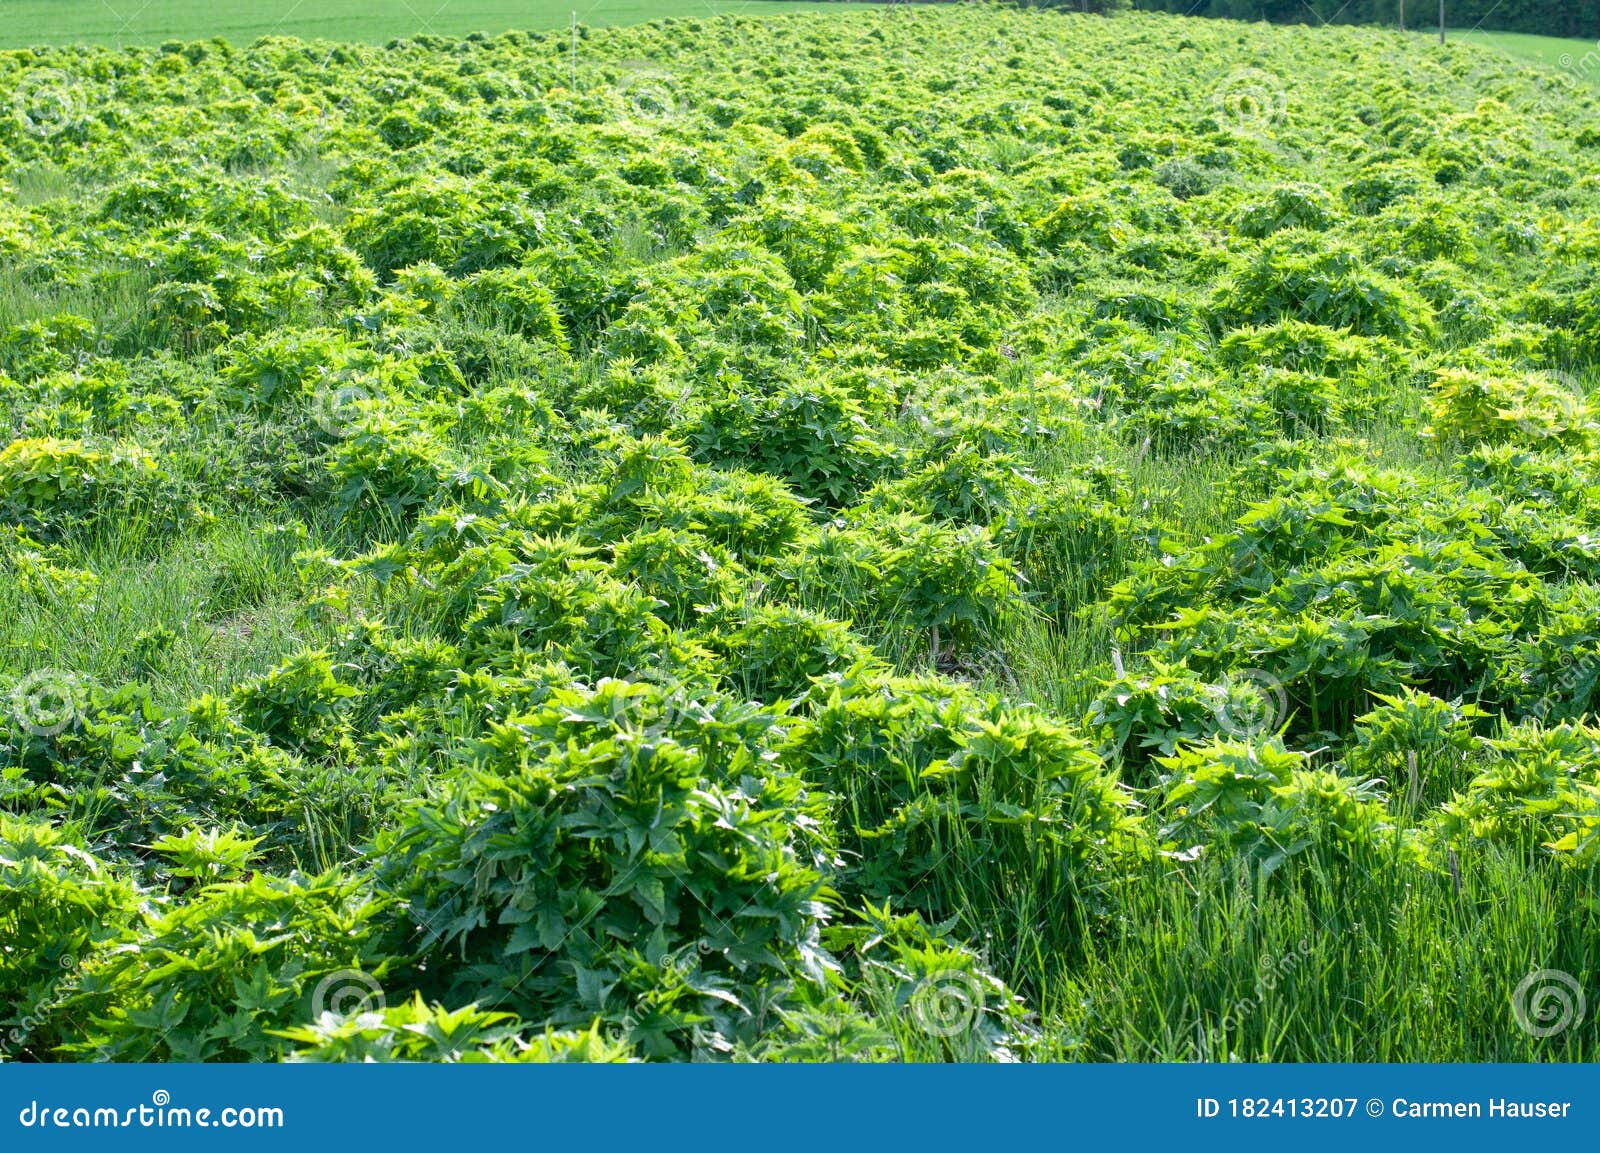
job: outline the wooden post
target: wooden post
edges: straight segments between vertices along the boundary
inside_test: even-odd
[[[1439,41],[1442,46],[1446,43],[1445,6],[1445,0],[1439,0]]]
[[[1405,0],[1398,0],[1399,10],[1399,27],[1402,32],[1406,31],[1405,14]]]

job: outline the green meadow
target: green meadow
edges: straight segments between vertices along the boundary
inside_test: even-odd
[[[465,3],[426,17],[329,0],[312,12],[149,5],[120,24],[86,5],[8,4],[8,39],[102,44],[0,54],[0,1054],[22,1061],[1594,1061],[1600,996],[1600,422],[1592,395],[1600,355],[1600,97],[1584,79],[1460,39],[982,5],[682,12],[625,28],[645,7],[565,12]]]

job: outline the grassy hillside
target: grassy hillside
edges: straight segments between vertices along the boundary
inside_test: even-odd
[[[1512,57],[1560,70],[1591,84],[1600,85],[1600,45],[1585,41],[1534,35],[1481,30],[1453,32],[1449,34],[1481,47],[1502,52]]]
[[[0,939],[0,1038],[29,1059],[1595,1060],[1600,859],[1600,425],[1589,397],[1600,352],[1597,94],[1479,48],[1387,33],[961,7],[677,21],[584,33],[575,72],[566,33],[377,48],[322,42],[0,54]]]
[[[509,30],[544,30],[568,26],[575,12],[580,23],[594,27],[634,24],[651,19],[776,14],[837,5],[773,0],[457,0],[410,3],[405,0],[279,0],[264,4],[248,0],[125,0],[112,4],[97,0],[5,0],[4,19],[0,21],[0,48],[42,45],[153,45],[173,40],[198,40],[222,37],[240,45],[269,34],[354,42],[383,43],[396,38],[427,35],[459,37],[475,33],[496,35]]]

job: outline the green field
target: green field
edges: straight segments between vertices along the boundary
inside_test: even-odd
[[[1600,118],[1593,88],[1476,45],[1374,30],[934,5],[676,20],[545,36],[343,44],[266,41],[0,52],[0,1056],[16,1060],[1595,1061],[1599,1053],[1600,831]]]
[[[1593,84],[1600,85],[1600,46],[1579,40],[1480,29],[1468,31],[1452,31],[1449,36],[1519,59],[1565,71],[1581,77]]]
[[[836,6],[783,0],[302,0],[216,0],[3,0],[0,4],[0,48],[66,44],[141,45],[222,37],[239,45],[267,35],[376,43],[418,35],[463,36],[475,33],[495,35],[508,30],[544,30],[568,26],[575,12],[579,23],[593,27],[624,25],[660,18],[699,18],[732,14],[757,15]]]
[[[267,4],[241,0],[5,0],[0,6],[0,48],[66,44],[139,45],[222,37],[239,44],[267,35],[375,43],[424,34],[454,36],[515,30],[546,30],[567,26],[575,13],[579,23],[593,27],[618,26],[665,18],[697,18],[733,14],[756,15],[840,7],[838,2],[797,0],[359,0],[271,0]],[[1559,68],[1583,59],[1595,46],[1576,40],[1482,30],[1451,30],[1449,36],[1501,51],[1515,58]],[[1599,65],[1585,73],[1592,82],[1600,83]]]

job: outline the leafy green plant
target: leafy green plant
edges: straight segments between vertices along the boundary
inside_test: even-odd
[[[842,679],[821,679],[815,692],[815,715],[792,735],[783,755],[798,767],[828,783],[841,797],[840,827],[863,862],[850,879],[851,889],[873,900],[891,897],[938,920],[971,917],[970,930],[1019,914],[1008,906],[1024,876],[1034,877],[1024,901],[1098,908],[1142,851],[1142,830],[1129,802],[1088,744],[1063,727],[1024,712],[1013,713],[933,681],[887,679],[858,668]]]
[[[1487,743],[1491,758],[1464,788],[1436,811],[1429,828],[1441,845],[1463,852],[1482,852],[1486,846],[1501,845],[1535,857],[1558,850],[1564,860],[1583,865],[1592,851],[1594,767],[1600,748],[1600,737],[1592,727],[1568,724],[1544,730],[1535,724],[1509,729]]]
[[[1473,441],[1523,440],[1535,443],[1546,441],[1584,449],[1596,447],[1596,426],[1582,398],[1565,389],[1560,383],[1534,374],[1511,379],[1488,377],[1462,370],[1441,370],[1435,383],[1432,403],[1435,435]]]
[[[818,827],[802,784],[762,755],[777,717],[728,700],[678,701],[655,685],[611,680],[589,692],[557,691],[547,707],[491,729],[446,797],[417,805],[384,847],[394,883],[426,931],[421,946],[427,956],[463,955],[460,973],[487,1001],[553,1021],[599,1018],[619,1027],[648,1055],[682,1054],[737,1036],[752,1026],[753,997],[777,984],[821,979],[829,964],[817,937],[824,918],[822,878],[805,862],[804,829]]]
[[[473,1005],[454,1011],[426,1004],[419,995],[402,1004],[342,1015],[329,1013],[313,1022],[282,1031],[281,1036],[298,1046],[284,1059],[297,1063],[385,1062],[494,1063],[613,1062],[628,1060],[628,1049],[602,1036],[598,1030],[532,1033],[511,1014],[481,1010]]]
[[[241,836],[236,830],[220,829],[203,829],[196,827],[179,834],[170,834],[153,843],[151,849],[172,861],[171,874],[201,884],[237,879],[257,857],[256,850],[262,839]]]
[[[128,947],[95,954],[65,1007],[84,1031],[66,1050],[112,1060],[262,1060],[280,1055],[286,1044],[269,1033],[309,1017],[309,1008],[341,982],[376,983],[385,975],[393,927],[385,918],[386,901],[373,893],[365,880],[331,873],[320,876],[256,877],[204,887],[191,901],[150,909],[127,933]]]
[[[44,1056],[48,1038],[70,1032],[68,1026],[50,1020],[58,996],[65,993],[76,968],[121,934],[135,920],[143,894],[132,880],[88,851],[69,831],[43,820],[0,814],[0,930],[6,943],[0,951],[0,997],[8,1008],[1,1023],[36,1056]]]
[[[172,514],[172,495],[165,475],[149,452],[134,444],[112,444],[101,447],[49,438],[11,440],[0,452],[0,509],[25,528],[47,538],[98,523],[107,524],[116,516],[147,512]]]
[[[1381,791],[1375,782],[1304,767],[1305,758],[1274,741],[1252,743],[1216,738],[1159,761],[1168,774],[1164,806],[1168,821],[1161,836],[1236,855],[1268,875],[1302,855],[1347,854],[1376,847],[1395,831],[1387,819]]]
[[[1469,703],[1448,703],[1408,687],[1395,696],[1377,695],[1378,707],[1355,720],[1355,743],[1345,758],[1353,770],[1363,776],[1381,778],[1412,807],[1445,799],[1466,783],[1463,774],[1471,772],[1470,763],[1477,746],[1471,725],[1484,711]]]
[[[302,652],[281,667],[236,690],[234,700],[244,725],[276,741],[292,747],[309,747],[322,752],[338,743],[348,710],[348,702],[360,695],[360,690],[338,680],[327,652]]]

